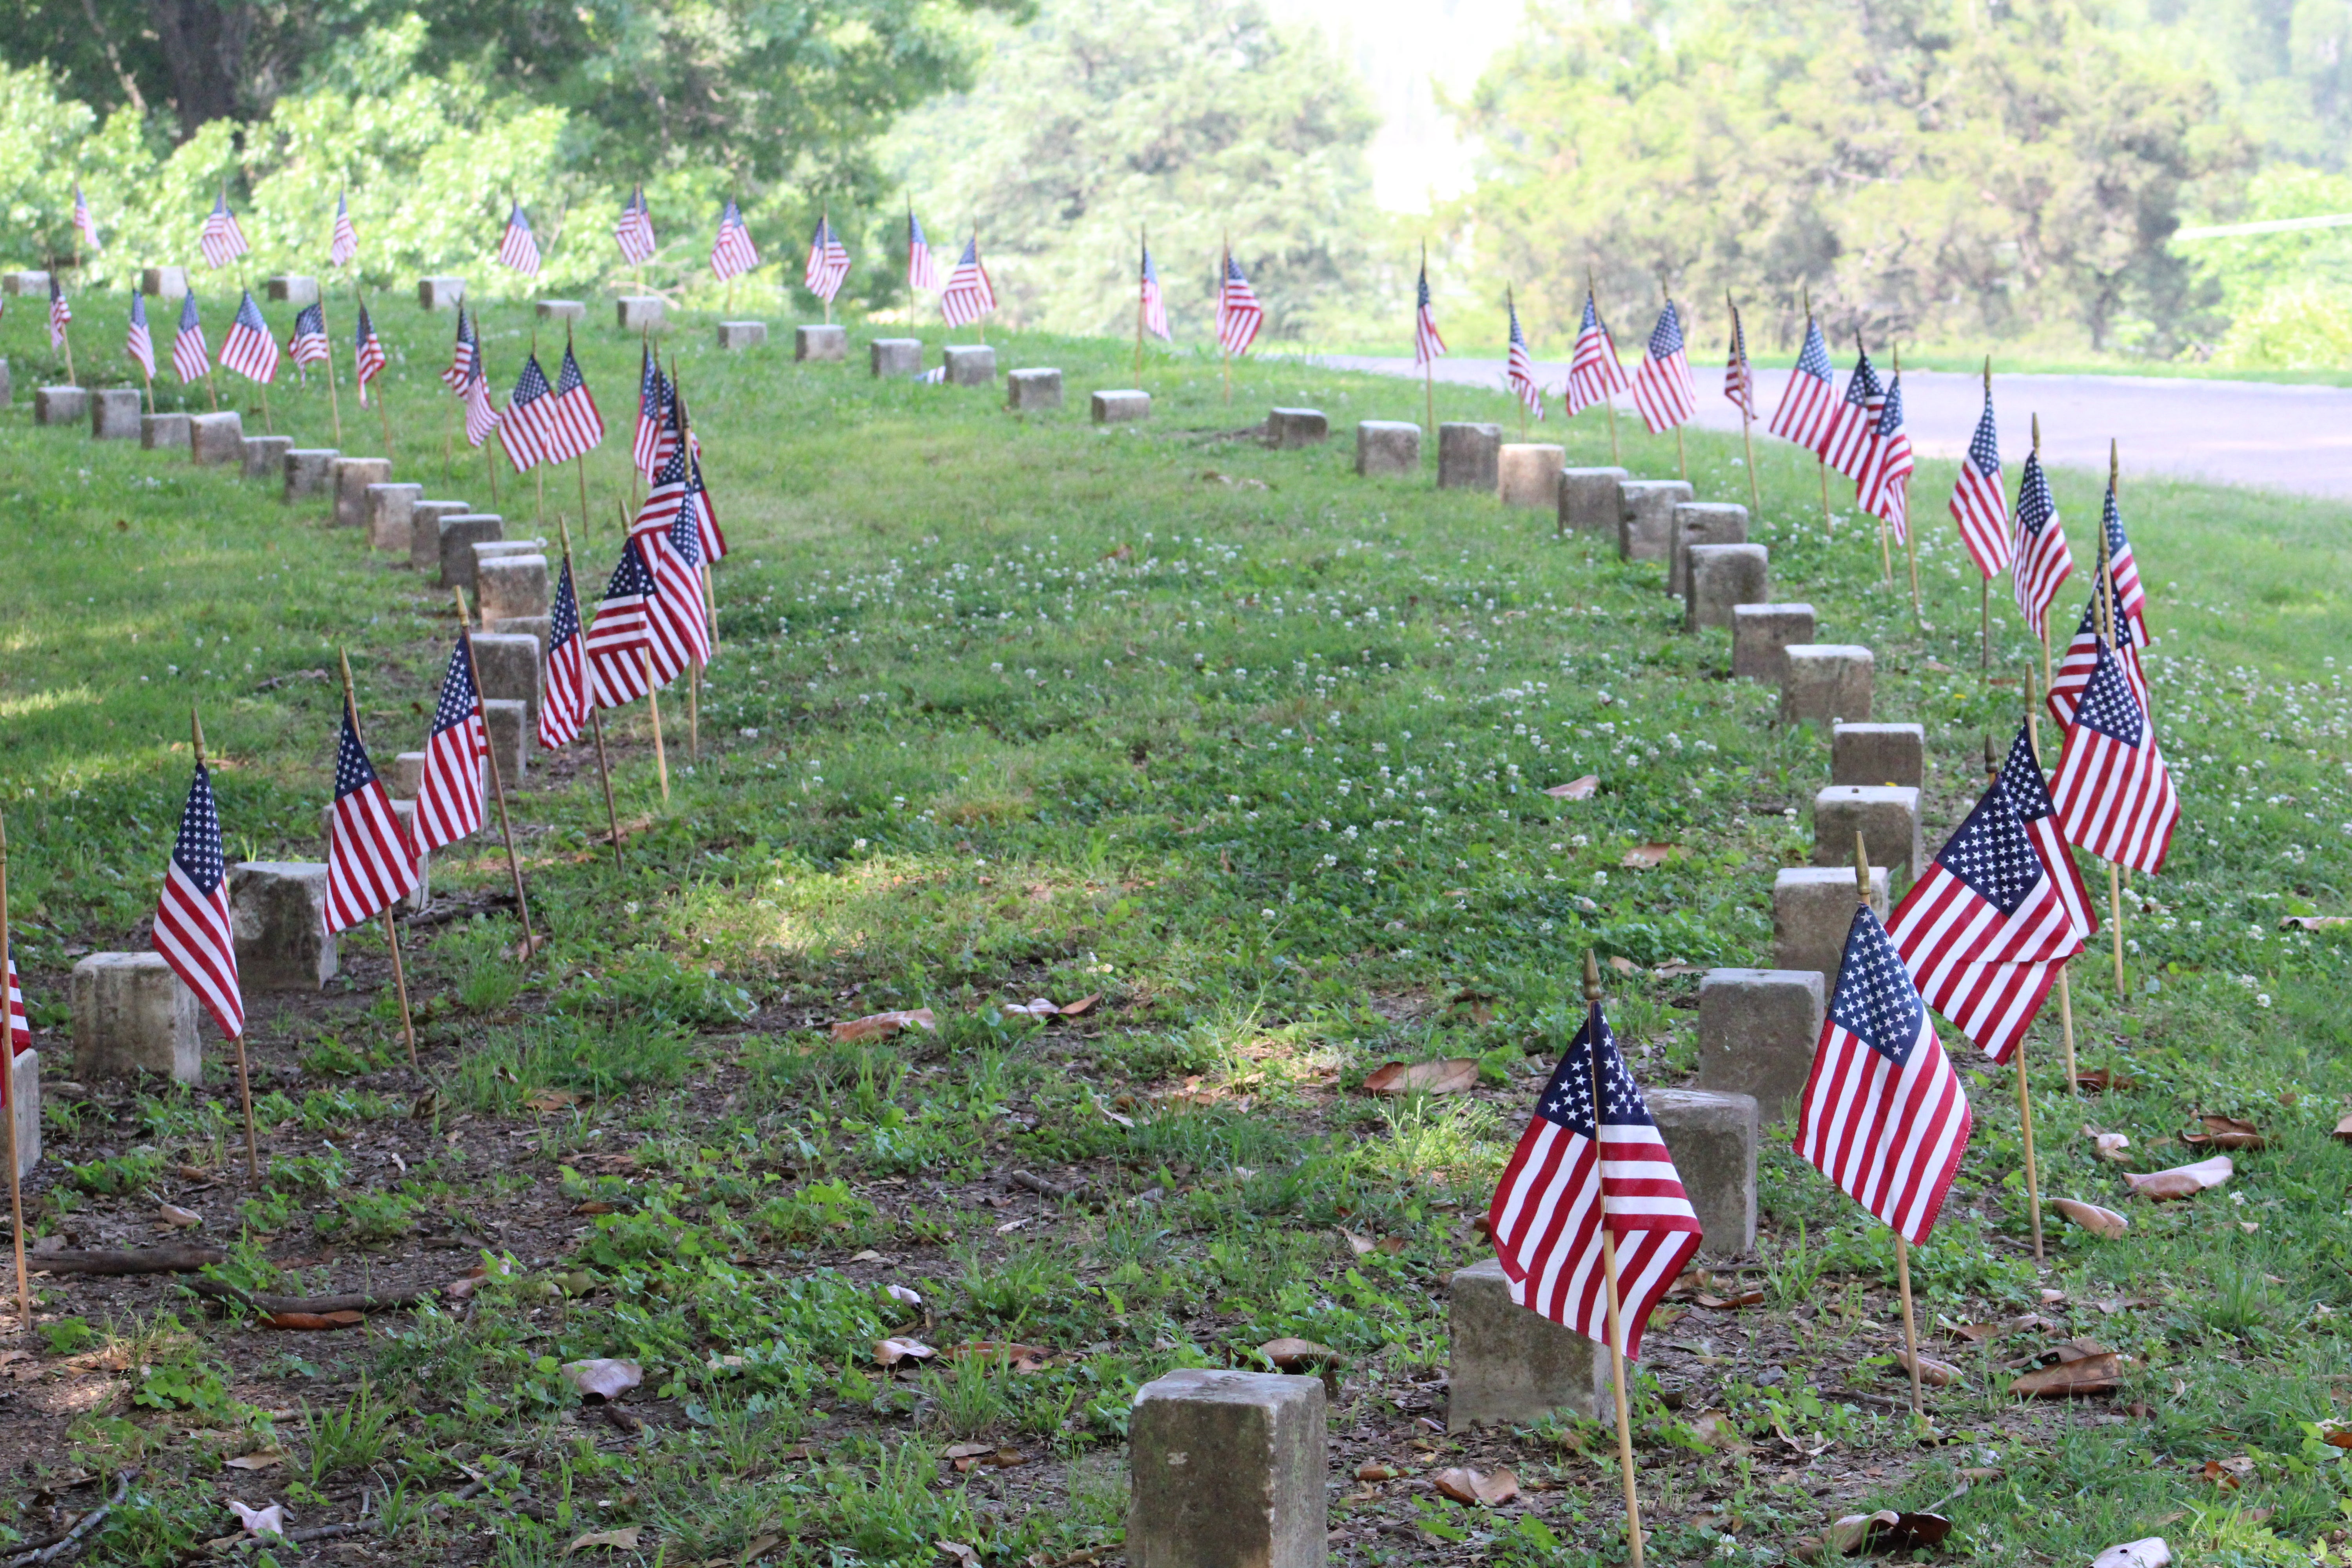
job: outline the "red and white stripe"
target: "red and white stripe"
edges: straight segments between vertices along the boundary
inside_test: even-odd
[[[1823,450],[1837,415],[1840,401],[1832,376],[1825,343],[1817,324],[1808,320],[1806,342],[1768,426],[1768,432],[1819,454]]]
[[[2133,696],[2112,653],[2102,648],[2099,661],[2065,735],[2064,751],[2051,790],[2060,828],[2067,841],[2102,858],[2152,876],[2161,870],[2180,811],[2179,798],[2147,714]],[[2125,710],[2137,721],[2138,742],[2134,744],[2084,721],[2104,704]]]
[[[194,297],[192,293],[184,299],[181,316],[174,336],[172,357],[173,368],[184,385],[209,375],[211,366],[211,355],[201,323]]]
[[[178,836],[167,867],[152,931],[152,945],[208,1011],[226,1038],[241,1037],[244,1020],[220,825],[208,770],[200,760],[188,795]]]
[[[501,425],[501,415],[490,400],[485,379],[478,366],[464,393],[465,429],[469,443],[478,449]]]
[[[358,255],[359,238],[349,214],[346,196],[339,192],[338,205],[331,231],[329,258],[331,266],[341,268],[347,265]]]
[[[125,352],[128,358],[141,368],[143,376],[152,380],[156,367],[152,342],[145,311],[143,293],[134,289],[131,318],[125,342]]]
[[[500,263],[528,278],[536,278],[541,268],[541,257],[532,230],[520,203],[511,205],[509,219],[502,237],[497,258]]]
[[[1265,311],[1237,259],[1228,251],[1225,255],[1214,320],[1214,335],[1222,350],[1230,356],[1246,354],[1263,326]]]
[[[657,247],[643,189],[640,184],[614,226],[615,241],[625,260],[633,265],[641,266],[655,256]]]
[[[569,552],[563,556],[552,607],[537,734],[540,746],[555,751],[572,742],[590,718],[590,700],[581,621]]]
[[[446,666],[428,741],[415,815],[417,847],[428,852],[479,831],[485,820],[484,763],[489,752],[485,724],[472,676],[467,635],[462,630]]]
[[[19,977],[13,942],[10,946],[6,971],[5,1019],[11,1056],[24,1052],[32,1048],[28,1016]],[[5,1103],[8,1079],[13,1074],[0,1074],[0,1103]]]
[[[2074,635],[2057,664],[2044,704],[2055,721],[2063,727],[2073,722],[2075,705],[2095,666],[2101,640],[2097,632],[2098,603],[2095,589]],[[2127,638],[2127,631],[2119,621],[2117,629],[2126,633],[2110,647],[2111,656],[2121,665],[2126,680],[2144,712],[2150,709],[2150,691],[2137,647]]]
[[[365,306],[361,304],[354,340],[355,380],[362,406],[368,402],[368,385],[382,374],[387,363],[380,339],[374,330]]]
[[[730,198],[722,212],[710,253],[709,263],[715,278],[724,281],[751,271],[760,265],[760,258],[735,201]]]
[[[332,805],[326,915],[329,931],[341,932],[370,920],[415,889],[418,883],[417,851],[363,751],[347,706],[338,766],[337,793]]]
[[[1924,999],[1955,1025],[1961,1034],[1998,1064],[2007,1065],[2041,1010],[2063,963],[2005,963],[1962,964]]]
[[[1589,292],[1563,396],[1570,417],[1631,388],[1612,336],[1598,315],[1596,300]]]
[[[1633,399],[1651,435],[1659,434],[1690,421],[1696,414],[1696,388],[1683,348],[1676,348],[1661,360],[1645,355],[1633,374]]]
[[[996,310],[992,283],[977,252],[976,234],[968,244],[950,273],[941,295],[942,318],[946,325],[953,329],[973,324]]]
[[[1908,482],[1915,469],[1914,454],[1904,424],[1899,370],[1890,383],[1875,437],[1857,480],[1857,503],[1866,511],[1885,521],[1892,527],[1896,542],[1906,541]]]
[[[215,207],[205,222],[200,237],[200,249],[209,266],[217,270],[247,253],[248,246],[233,214],[226,205],[225,188],[217,197]]]
[[[279,363],[279,350],[257,304],[247,290],[244,295],[236,316],[225,337],[219,363],[223,368],[237,371],[257,384],[274,383]]]
[[[804,267],[803,285],[810,293],[830,304],[836,297],[850,269],[851,258],[837,233],[831,227],[828,215],[821,217]]]

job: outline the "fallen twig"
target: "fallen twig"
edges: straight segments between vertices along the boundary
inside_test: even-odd
[[[141,1471],[130,1468],[120,1474],[113,1497],[80,1520],[63,1536],[46,1545],[11,1557],[0,1568],[28,1568],[32,1565],[55,1561],[71,1548],[114,1508],[124,1500],[131,1483]]]
[[[1015,1171],[1009,1177],[1012,1184],[1042,1196],[1058,1200],[1066,1199],[1073,1195],[1076,1189],[1073,1187],[1064,1187],[1026,1171]]]
[[[188,1289],[205,1297],[235,1300],[257,1311],[267,1313],[292,1312],[320,1314],[344,1311],[386,1311],[406,1309],[437,1293],[439,1287],[432,1285],[410,1287],[390,1291],[310,1297],[293,1297],[252,1293],[219,1280],[202,1279],[189,1282]]]
[[[298,1529],[285,1532],[284,1539],[290,1543],[300,1544],[346,1536],[379,1531],[382,1528],[382,1514],[374,1518]],[[467,1501],[485,1489],[487,1483],[476,1480],[448,1498],[451,1503]]]
[[[187,1246],[162,1246],[139,1248],[94,1250],[69,1249],[28,1255],[27,1264],[35,1269],[58,1273],[122,1276],[194,1271],[226,1261],[226,1254],[218,1248]]]

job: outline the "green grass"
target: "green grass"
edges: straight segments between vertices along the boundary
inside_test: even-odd
[[[302,1524],[357,1516],[364,1489],[421,1561],[551,1562],[576,1533],[647,1524],[640,1561],[708,1558],[770,1534],[789,1561],[929,1562],[935,1540],[976,1542],[991,1567],[1117,1546],[1117,1461],[1132,1390],[1181,1364],[1257,1365],[1254,1346],[1287,1333],[1339,1349],[1359,1388],[1335,1423],[1346,1468],[1412,1448],[1411,1380],[1445,1361],[1444,1273],[1479,1254],[1465,1216],[1483,1208],[1592,946],[1642,971],[1611,979],[1612,1017],[1652,1083],[1693,1059],[1688,966],[1769,963],[1772,868],[1809,856],[1811,793],[1826,780],[1826,738],[1770,724],[1772,694],[1727,679],[1722,633],[1686,636],[1656,566],[1420,479],[1362,481],[1344,433],[1360,418],[1417,418],[1423,390],[1294,363],[1245,363],[1225,400],[1215,362],[1150,361],[1148,424],[1097,429],[1089,388],[1132,384],[1118,343],[1015,338],[1000,364],[1060,363],[1071,405],[1019,418],[997,394],[874,383],[861,365],[795,367],[782,348],[728,357],[708,346],[708,322],[669,340],[734,551],[717,574],[722,646],[685,756],[682,700],[665,700],[673,800],[665,807],[640,709],[610,730],[622,818],[650,817],[620,871],[592,838],[604,808],[588,773],[534,784],[518,816],[550,952],[529,971],[500,956],[505,918],[412,934],[410,977],[436,1094],[413,1119],[395,1013],[373,982],[256,1008],[256,1053],[306,1077],[264,1099],[268,1196],[228,1184],[173,1198],[303,1277],[300,1289],[354,1289],[364,1268],[456,1272],[423,1238],[538,1224],[558,1256],[490,1276],[464,1314],[397,1317],[267,1352],[219,1318],[173,1323],[123,1413],[83,1416],[78,1460],[148,1467],[107,1551],[150,1563],[223,1532],[216,1439],[276,1432]],[[2098,1244],[2051,1216],[2051,1268],[2027,1258],[2018,1117],[2005,1073],[1971,1078],[1977,1134],[1941,1229],[1915,1258],[1924,1322],[2051,1314],[2135,1358],[2132,1418],[2018,1407],[1997,1364],[2061,1335],[1937,1346],[1967,1379],[1936,1396],[1941,1429],[1962,1441],[1921,1449],[1884,1408],[1842,1391],[1891,1391],[1892,1253],[1851,1205],[1769,1142],[1763,1160],[1769,1305],[1748,1315],[1697,1311],[1652,1336],[1662,1351],[1638,1415],[1660,1561],[1766,1561],[1830,1516],[1944,1502],[1969,1552],[2080,1560],[2119,1539],[2165,1533],[2185,1561],[2285,1561],[2352,1492],[2306,1425],[2338,1411],[2347,1153],[2329,1137],[2350,1073],[2340,933],[2286,934],[2287,912],[2346,912],[2352,795],[2338,660],[2352,656],[2346,508],[2158,482],[2132,483],[2125,510],[2154,605],[2156,710],[2188,818],[2161,877],[2127,892],[2126,1005],[2095,953],[2072,996],[2084,1061],[2137,1080],[2130,1093],[2076,1102],[2056,1070],[2056,1020],[2029,1047],[2044,1191],[2126,1209],[2133,1229]],[[200,700],[233,855],[315,858],[333,734],[332,683],[262,683],[350,652],[379,762],[418,745],[452,623],[443,594],[264,486],[0,414],[14,572],[0,575],[0,740],[13,910],[37,1006],[53,1025],[72,950],[130,941],[186,787],[187,709]],[[1878,717],[1925,721],[1937,821],[1975,789],[1981,735],[2013,728],[2031,649],[1999,584],[1993,674],[1979,672],[1979,602],[1929,462],[1916,486],[1927,630],[1881,582],[1876,538],[1845,504],[1826,537],[1812,465],[1759,451],[1775,584],[1819,607],[1822,636],[1878,652]],[[1351,1561],[1433,1561],[1447,1538],[1512,1563],[1615,1557],[1608,1447],[1566,1426],[1481,1441],[1519,1470],[1534,1506],[1473,1516],[1415,1482],[1336,1503]],[[446,321],[383,302],[402,472],[433,494],[488,499],[479,459],[439,479]],[[2191,1157],[2177,1135],[2209,1110],[2255,1120],[2273,1138],[2228,1187],[2167,1208],[2128,1203],[2077,1128],[2128,1132],[2137,1169]],[[591,325],[581,355],[615,433],[590,466],[591,522],[570,473],[551,479],[593,598],[616,542],[635,343]],[[140,1201],[106,1105],[53,1121],[58,1148],[30,1184],[41,1226],[130,1215]],[[150,1099],[122,1126],[199,1163],[234,1162],[235,1086]],[[576,1414],[556,1368],[581,1356],[626,1356],[657,1419],[641,1438]],[[889,1333],[1057,1352],[1042,1373],[997,1372],[985,1358],[892,1379],[869,1348]],[[1478,1058],[1479,1096],[1402,1106],[1351,1093],[1379,1063]],[[1330,447],[1273,454],[1239,434],[1269,403],[1327,410]],[[930,1006],[937,1033],[835,1045],[822,1026],[890,1007]],[[1724,1408],[1759,1446],[1705,1456],[1660,1394]],[[1695,436],[1691,476],[1702,498],[1745,500],[1736,441]],[[436,890],[495,890],[505,867],[486,842],[440,858]],[[978,1434],[1027,1451],[1025,1466],[967,1474],[937,1458],[949,1438]],[[331,445],[325,397],[273,390],[277,427]],[[20,390],[46,378],[37,321],[0,321]],[[506,308],[485,325],[501,380],[530,329]],[[1440,417],[1517,419],[1497,397],[1441,389]],[[1104,998],[1083,1018],[1043,1027],[1003,1005]],[[2251,1454],[2260,1477],[2242,1494],[2201,1477],[2205,1458]],[[1673,443],[1624,431],[1637,473],[1674,472]],[[1091,1183],[1080,1199],[1038,1205],[1003,1178]],[[2098,497],[2056,476],[2078,550]],[[1606,461],[1605,429],[1567,427],[1570,462]],[[425,1508],[475,1473],[493,1489],[447,1516]],[[71,1281],[45,1282],[44,1312],[89,1317]],[[1654,870],[1620,864],[1632,845],[1681,852]],[[2125,1293],[2153,1303],[2107,1316],[2088,1304]],[[1594,772],[1591,800],[1541,792]]]

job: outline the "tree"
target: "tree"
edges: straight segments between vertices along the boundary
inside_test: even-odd
[[[1039,19],[999,40],[975,89],[925,107],[893,137],[891,161],[906,174],[936,248],[958,247],[976,226],[1007,321],[1056,331],[1133,332],[1139,236],[1147,230],[1172,314],[1204,328],[1217,259],[1226,235],[1267,308],[1270,334],[1297,337],[1345,304],[1365,276],[1370,186],[1364,153],[1376,122],[1357,76],[1318,31],[1275,26],[1255,0],[1050,0]]]
[[[1612,299],[1655,301],[1662,280],[1717,317],[1726,289],[1761,307],[1749,317],[1759,337],[1794,342],[1808,299],[1834,335],[1943,339],[2039,333],[2169,354],[2190,335],[2195,280],[2166,246],[2184,201],[2246,167],[2251,149],[2220,115],[2210,83],[2100,26],[2077,0],[2015,0],[1969,24],[1933,0],[1707,0],[1688,8],[1640,7],[1622,23],[1583,15],[1539,16],[1524,42],[1493,67],[1461,115],[1487,148],[1486,176],[1456,213],[1507,272],[1528,280],[1522,309],[1555,336],[1572,331],[1589,259]]]

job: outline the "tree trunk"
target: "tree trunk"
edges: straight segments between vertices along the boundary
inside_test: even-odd
[[[150,13],[173,81],[173,104],[184,139],[213,120],[237,114],[256,16],[253,6],[232,0],[149,0]]]

